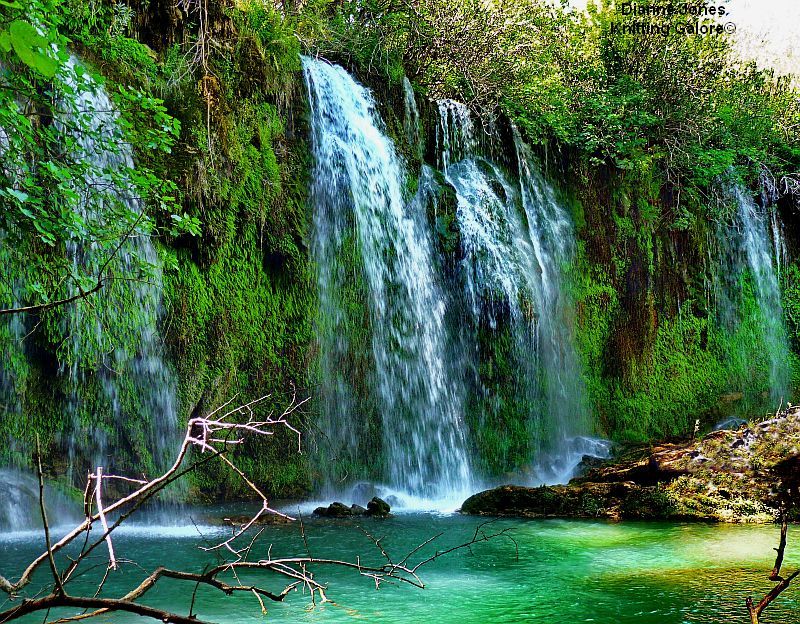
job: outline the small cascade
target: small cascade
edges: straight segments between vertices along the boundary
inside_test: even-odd
[[[514,128],[513,133],[519,176],[517,181],[501,167],[486,158],[467,107],[447,99],[439,103],[440,121],[437,144],[447,180],[454,186],[458,199],[457,216],[464,255],[462,266],[467,299],[478,332],[511,332],[517,375],[517,400],[529,414],[534,481],[552,483],[566,481],[584,455],[608,456],[607,445],[582,436],[590,427],[581,371],[573,337],[574,312],[565,287],[563,272],[572,260],[575,244],[574,229],[567,213],[556,200],[554,192],[544,179],[529,148]]]
[[[478,139],[469,109],[464,104],[448,99],[438,101],[439,117],[439,122],[436,135],[436,150],[439,160],[438,165],[443,172],[447,172],[450,165],[476,154],[478,147]]]
[[[575,311],[565,283],[564,269],[573,261],[576,245],[574,227],[569,215],[556,199],[553,188],[546,182],[529,147],[514,127],[513,133],[519,168],[522,203],[527,220],[528,232],[540,270],[539,311],[536,342],[544,374],[545,396],[549,422],[547,436],[550,440],[551,466],[561,464],[560,469],[541,472],[540,477],[544,482],[563,482],[563,476],[573,471],[575,457],[579,463],[581,456],[609,457],[608,445],[583,436],[591,427],[581,367],[574,341]]]
[[[90,189],[79,206],[82,218],[89,224],[122,219],[131,223],[129,234],[115,251],[94,242],[87,244],[69,243],[67,251],[77,274],[99,275],[110,254],[114,253],[114,273],[127,279],[109,281],[94,297],[93,305],[72,305],[64,318],[69,354],[62,366],[72,389],[68,407],[73,417],[74,428],[69,441],[70,471],[75,471],[77,456],[82,456],[94,465],[113,466],[114,459],[109,437],[137,422],[137,437],[143,436],[145,440],[133,440],[151,452],[156,463],[150,470],[166,467],[177,439],[176,383],[163,358],[163,347],[157,328],[161,314],[162,290],[161,261],[148,233],[136,224],[144,206],[132,190],[133,184],[125,174],[134,168],[132,151],[124,139],[115,107],[102,87],[90,83],[90,88],[81,88],[68,108],[71,115],[83,115],[94,132],[73,134],[75,156],[89,165],[80,189]],[[98,380],[102,407],[98,409],[85,404],[92,391],[86,387]],[[88,428],[82,424],[88,416],[91,422],[106,424]],[[67,133],[72,125],[68,117],[62,120]],[[82,482],[84,474],[73,474],[73,482]],[[146,274],[141,274],[141,265],[147,267]],[[78,63],[73,58],[70,68]]]
[[[769,210],[770,228],[772,236],[773,252],[775,260],[775,271],[777,279],[780,283],[783,271],[789,262],[789,255],[785,235],[784,226],[776,209]]]
[[[416,156],[421,159],[423,157],[424,149],[420,127],[420,117],[413,88],[407,77],[403,77],[404,106],[404,129],[406,136],[408,142]]]
[[[105,269],[103,287],[86,300],[63,306],[52,313],[61,315],[59,329],[63,337],[57,353],[61,381],[55,384],[54,398],[59,398],[62,387],[66,389],[63,409],[67,415],[64,426],[54,431],[55,443],[60,445],[68,459],[67,483],[83,488],[87,469],[102,464],[108,472],[129,471],[133,462],[138,473],[152,474],[166,465],[178,440],[175,380],[165,362],[157,327],[161,312],[162,283],[161,262],[147,230],[139,225],[142,207],[129,176],[134,167],[133,154],[121,128],[119,116],[106,92],[81,69],[78,61],[72,57],[63,69],[75,92],[66,93],[58,103],[54,124],[62,131],[65,148],[83,165],[84,179],[73,182],[77,200],[72,204],[84,222],[83,238],[90,238],[100,224],[129,224],[123,243],[68,241],[66,251],[74,276],[71,295],[93,288],[95,276]],[[0,350],[4,358],[0,371],[0,411],[14,423],[25,405],[27,376],[32,365],[23,340],[34,324],[23,315],[10,315],[0,325]],[[38,514],[38,481],[20,468],[3,468],[0,472],[7,487],[0,495],[0,528],[23,529],[36,525]],[[33,279],[11,254],[0,249],[0,274],[3,280],[2,307],[18,306],[27,280]],[[53,524],[75,518],[67,515],[65,498],[48,486],[47,498],[53,506]],[[11,440],[10,463],[22,465],[28,461],[31,448],[16,448]],[[92,133],[75,130],[89,126]],[[153,463],[143,461],[149,455]]]
[[[14,469],[2,468],[0,472],[0,482],[4,483],[0,491],[0,534],[22,531],[31,531],[42,527],[40,507],[38,479],[33,475]],[[46,485],[44,491],[45,506],[47,511],[48,523],[51,527],[69,526],[80,521],[81,510],[79,505],[54,488]]]
[[[463,392],[457,371],[448,358],[445,297],[436,272],[430,232],[418,202],[408,200],[404,194],[406,173],[390,139],[384,136],[371,92],[355,82],[343,68],[306,57],[302,60],[310,102],[312,149],[315,161],[311,194],[314,210],[312,251],[319,270],[321,372],[324,400],[324,427],[329,440],[340,448],[359,444],[352,426],[364,394],[371,395],[382,420],[383,466],[378,476],[388,485],[415,496],[433,499],[470,491],[472,480],[462,416]],[[352,349],[357,312],[348,309],[345,294],[354,282],[361,282],[369,314],[370,355],[359,367]],[[343,475],[342,480],[353,480],[356,475]]]
[[[735,192],[743,238],[742,242],[750,272],[755,285],[755,294],[761,321],[763,345],[768,352],[770,377],[770,391],[773,402],[787,399],[789,385],[789,353],[788,340],[784,324],[780,290],[776,270],[780,265],[781,255],[776,255],[776,263],[774,264],[769,241],[766,209],[760,207],[737,186]],[[783,244],[780,227],[774,227],[773,238],[776,242],[776,250],[782,250]],[[777,215],[773,214],[772,218],[777,221]]]
[[[714,287],[716,308],[723,326],[730,332],[749,331],[744,341],[739,340],[735,343],[739,352],[730,354],[744,363],[747,378],[740,383],[750,383],[757,374],[755,367],[760,366],[766,376],[770,408],[774,409],[778,403],[789,398],[790,381],[788,364],[790,351],[786,329],[784,325],[779,276],[787,254],[782,225],[775,209],[758,205],[740,185],[732,184],[726,189],[726,199],[734,208],[729,221],[718,226],[717,241],[721,258],[712,281]]]

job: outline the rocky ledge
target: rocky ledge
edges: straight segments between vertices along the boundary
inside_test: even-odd
[[[630,450],[562,486],[527,487],[508,485],[476,494],[462,504],[463,514],[536,518],[556,517],[664,519],[699,519],[734,522],[772,522],[782,502],[794,503],[800,487],[800,408],[793,407],[766,421],[741,425],[738,429],[715,431],[698,440]]]

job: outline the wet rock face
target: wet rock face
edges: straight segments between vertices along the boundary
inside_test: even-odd
[[[369,501],[366,509],[356,504],[348,506],[340,502],[333,502],[327,507],[319,507],[314,510],[314,515],[330,518],[365,517],[369,517],[384,518],[390,516],[390,507],[388,503],[376,496]]]

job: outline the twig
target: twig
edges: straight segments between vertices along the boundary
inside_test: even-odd
[[[48,520],[46,511],[44,495],[44,485],[43,472],[41,458],[41,451],[38,433],[36,437],[37,461],[37,471],[39,487],[39,497],[40,511],[44,530],[48,559],[51,570],[55,583],[56,593],[61,595],[65,594],[64,587],[55,562],[51,540]]]
[[[800,575],[800,570],[796,571],[784,579],[780,574],[784,558],[787,541],[788,521],[786,508],[782,506],[780,511],[781,527],[781,534],[778,548],[776,548],[776,558],[774,566],[770,574],[769,579],[778,583],[773,589],[764,596],[758,604],[755,604],[751,596],[746,597],[746,604],[751,620],[751,624],[759,624],[759,619],[762,613],[781,593],[787,589],[792,581]]]
[[[117,570],[116,558],[114,552],[113,545],[104,509],[103,508],[101,494],[102,490],[103,466],[98,466],[96,470],[96,476],[95,497],[97,505],[98,513],[104,532],[109,554],[109,567],[114,570]]]

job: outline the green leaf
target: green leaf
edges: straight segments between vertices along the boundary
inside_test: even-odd
[[[8,30],[10,41],[16,53],[23,62],[47,78],[52,78],[58,70],[58,62],[46,54],[51,43],[38,32],[34,26],[24,20],[14,20]]]
[[[17,199],[19,202],[23,203],[27,201],[29,197],[27,193],[14,189],[6,189],[7,194]]]

